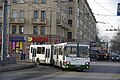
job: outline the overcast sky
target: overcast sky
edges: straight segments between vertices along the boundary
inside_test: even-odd
[[[109,36],[107,37],[111,38],[115,35],[116,31],[104,31],[107,29],[116,29],[120,28],[120,16],[117,16],[117,6],[119,2],[120,4],[120,0],[87,0],[92,10],[92,11],[94,14],[96,18],[96,20],[100,22],[99,24],[98,22],[98,27],[100,31],[100,36]]]

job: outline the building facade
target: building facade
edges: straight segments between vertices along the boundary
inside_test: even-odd
[[[29,45],[32,44],[52,44],[59,43],[65,41],[67,41],[67,35],[66,35],[69,28],[69,26],[67,24],[67,15],[65,11],[66,9],[67,3],[64,1],[46,0],[11,0],[10,15],[10,25],[9,30],[10,38],[9,36],[10,43],[10,47],[9,49],[11,53],[19,53],[20,50],[22,50],[26,53],[28,53],[29,49]]]
[[[96,21],[90,8],[87,2],[87,0],[10,0],[10,14],[8,32],[9,36],[8,40],[9,42],[8,44],[9,48],[9,53],[12,54],[19,54],[20,49],[21,50],[24,51],[28,56],[29,50],[29,46],[32,44],[54,44],[68,41],[85,43],[89,44],[90,41],[95,40],[96,32]],[[1,21],[0,25],[2,23]],[[0,14],[1,16],[1,12]]]
[[[89,44],[91,40],[92,41],[95,41],[96,33],[97,35],[96,28],[96,20],[91,10],[87,1],[88,0],[68,0],[68,24],[70,25],[70,29],[68,31],[68,35],[71,37],[69,37],[70,39],[68,40],[77,41],[83,43]]]

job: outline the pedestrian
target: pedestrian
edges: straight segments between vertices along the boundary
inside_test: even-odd
[[[23,59],[25,60],[26,55],[23,51]]]
[[[21,58],[19,59],[23,60],[23,53],[21,49],[20,52],[20,56]]]

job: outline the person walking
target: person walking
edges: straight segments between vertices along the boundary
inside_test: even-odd
[[[21,49],[20,52],[20,59],[23,60],[23,53]]]
[[[23,59],[25,60],[26,59],[26,55],[23,51]]]

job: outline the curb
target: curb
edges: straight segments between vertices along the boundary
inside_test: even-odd
[[[34,68],[36,66],[34,64],[28,65],[19,65],[15,64],[18,66],[12,66],[6,67],[8,66],[2,67],[0,68],[0,72],[5,72],[12,71],[25,69]]]

